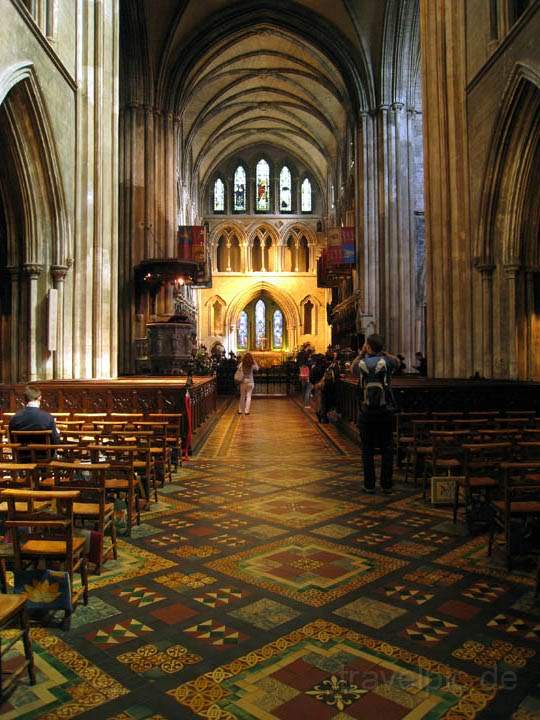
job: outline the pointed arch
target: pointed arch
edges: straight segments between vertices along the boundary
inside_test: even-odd
[[[266,292],[276,303],[283,312],[287,329],[289,346],[294,347],[298,344],[298,340],[301,323],[299,311],[291,295],[286,291],[267,281],[263,281],[255,283],[247,289],[237,294],[229,304],[226,313],[226,327],[228,331],[235,334],[240,316],[240,314],[249,303],[259,296],[262,292]]]
[[[32,61],[23,61],[6,68],[0,75],[0,107],[4,116],[4,126],[18,183],[19,200],[22,205],[24,218],[23,244],[19,260],[27,264],[42,264],[48,260],[51,264],[65,266],[72,255],[71,230],[68,218],[65,195],[56,146],[49,117]],[[16,262],[17,249],[10,243],[8,250],[12,260]],[[47,249],[50,253],[48,258],[44,254]]]
[[[476,241],[476,262],[478,267],[491,266],[501,262],[505,265],[520,265],[524,263],[540,266],[540,258],[531,243],[524,244],[524,236],[521,230],[527,194],[524,187],[529,181],[534,157],[537,152],[540,135],[540,74],[525,65],[517,64],[504,92],[500,113],[495,124],[484,178],[480,214],[479,232]]]

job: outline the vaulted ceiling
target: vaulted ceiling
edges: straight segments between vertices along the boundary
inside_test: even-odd
[[[202,185],[219,162],[247,146],[261,143],[273,145],[301,158],[312,169],[322,187],[337,156],[348,122],[359,110],[374,107],[374,70],[379,58],[383,31],[385,2],[376,0],[213,0],[124,0],[125,13],[132,18],[128,31],[137,43],[132,59],[139,55],[140,71],[146,78],[126,86],[128,93],[140,95],[143,83],[143,104],[156,105],[180,117],[182,127],[183,163],[189,162],[194,177]]]

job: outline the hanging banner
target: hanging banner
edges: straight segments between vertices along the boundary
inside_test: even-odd
[[[211,287],[212,283],[210,260],[206,238],[206,226],[178,226],[177,239],[177,256],[179,260],[184,260],[197,263],[197,267],[193,279],[193,286],[201,288],[206,287]]]

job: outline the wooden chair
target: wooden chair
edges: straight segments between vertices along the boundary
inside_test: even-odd
[[[166,442],[171,451],[171,459],[176,472],[180,463],[182,447],[182,413],[150,413],[146,416],[149,421],[166,422]]]
[[[470,436],[469,432],[465,430],[434,430],[430,432],[432,452],[425,458],[424,469],[422,484],[422,490],[423,498],[426,499],[427,481],[431,471],[431,477],[441,474],[448,475],[459,475],[462,467],[462,446]]]
[[[447,420],[435,420],[431,419],[427,420],[412,420],[413,432],[413,444],[407,447],[407,453],[405,482],[407,482],[410,469],[413,471],[414,485],[416,488],[420,469],[420,466],[423,470],[426,462],[431,456],[433,449],[431,435],[431,430],[440,430],[448,426]]]
[[[9,489],[2,491],[1,497],[8,502],[8,519],[4,525],[12,530],[15,570],[24,570],[31,566],[37,567],[40,562],[44,562],[46,566],[62,564],[70,579],[72,611],[66,609],[63,625],[64,629],[69,629],[71,615],[82,596],[84,604],[88,605],[88,579],[84,549],[85,539],[74,536],[73,505],[80,495],[79,491],[66,490],[38,491]],[[44,511],[36,509],[35,505],[42,502],[56,506],[56,511]],[[81,589],[74,589],[74,575],[77,571],[81,575]],[[21,511],[18,507],[19,503],[27,503],[27,509]]]
[[[17,450],[22,446],[17,443],[4,443],[0,445],[0,462],[17,462]]]
[[[29,679],[31,686],[36,684],[33,653],[29,630],[29,624],[26,609],[27,595],[0,594],[0,701],[5,699],[8,693],[14,686],[16,680],[27,670]],[[25,661],[10,672],[5,683],[3,680],[2,659],[16,642],[23,641]],[[14,626],[19,629],[14,635],[10,633],[4,644],[2,640],[2,631],[13,630]]]
[[[154,463],[155,472],[162,485],[167,481],[172,482],[172,452],[167,442],[167,434],[168,422],[164,421],[135,421],[134,424],[135,429],[143,431],[148,430],[152,431],[154,436],[150,450]]]
[[[523,431],[518,428],[481,428],[475,431],[475,435],[478,443],[492,443],[509,442],[515,445],[523,436]]]
[[[133,430],[113,430],[110,436],[105,436],[101,438],[104,445],[112,444],[133,446],[135,450],[134,456],[133,467],[136,475],[143,487],[144,492],[141,498],[143,505],[150,502],[150,493],[153,492],[155,503],[158,499],[157,492],[157,482],[156,465],[154,457],[152,453],[152,442],[154,435],[153,431],[132,429]]]
[[[442,420],[453,421],[459,419],[463,419],[465,416],[464,412],[460,411],[450,411],[446,412],[432,412],[432,418]]]
[[[11,430],[10,435],[11,441],[22,446],[26,446],[30,444],[52,444],[52,430]],[[26,451],[24,447],[18,449],[18,460],[21,462],[29,462],[31,457],[30,453]]]
[[[523,417],[517,416],[519,417],[502,417],[496,418],[495,423],[497,427],[502,428],[519,428],[523,430],[528,427],[533,428],[534,426],[534,417],[528,417],[530,416]]]
[[[453,512],[453,522],[456,523],[459,506],[460,493],[463,497],[467,525],[471,533],[476,522],[489,523],[489,504],[494,493],[499,489],[502,480],[501,463],[511,460],[514,446],[511,442],[497,442],[495,443],[486,443],[464,444],[463,449],[463,476],[456,479]]]
[[[540,460],[523,462],[502,463],[501,468],[503,472],[504,499],[491,501],[491,507],[493,512],[488,545],[488,557],[492,554],[495,533],[498,529],[504,532],[506,563],[508,571],[512,570],[513,557],[529,553],[530,547],[527,536],[527,529],[540,520]]]
[[[89,445],[93,463],[105,462],[110,467],[105,473],[105,485],[108,497],[113,496],[120,500],[125,495],[126,509],[126,534],[130,537],[134,523],[140,524],[140,497],[144,493],[134,470],[134,463],[137,453],[137,448],[132,445]]]
[[[91,464],[87,463],[52,461],[50,470],[55,483],[55,488],[63,490],[78,490],[80,494],[73,506],[73,514],[75,523],[80,522],[84,528],[86,522],[91,523],[93,530],[100,533],[101,539],[98,556],[95,566],[96,574],[100,575],[102,567],[109,558],[117,559],[117,545],[116,528],[114,520],[114,503],[107,502],[105,473],[111,467],[104,463]],[[105,540],[108,535],[111,543],[106,547]]]
[[[37,489],[38,482],[37,465],[32,463],[2,463],[0,466],[0,490],[16,488],[21,489],[33,490]],[[0,516],[4,517],[7,516],[8,508],[7,502],[0,497]],[[18,506],[20,510],[26,509],[27,503],[23,503]]]
[[[413,445],[414,441],[413,426],[412,424],[414,420],[428,420],[428,412],[399,412],[396,417],[396,432],[395,437],[396,457],[396,461],[398,468],[402,468],[404,458],[407,457],[407,449]]]
[[[486,419],[493,420],[500,415],[499,411],[494,410],[492,411],[471,411],[466,414],[469,419]]]
[[[506,411],[505,416],[508,418],[527,418],[533,421],[536,417],[536,410],[509,410],[511,411]]]

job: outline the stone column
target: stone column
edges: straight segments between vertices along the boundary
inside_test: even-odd
[[[39,376],[38,369],[38,352],[43,349],[43,344],[42,339],[39,334],[40,325],[38,315],[38,281],[43,269],[43,265],[33,264],[25,264],[22,269],[27,280],[26,305],[26,315],[28,331],[27,364],[27,373],[29,381],[33,381],[37,380]]]
[[[494,265],[490,264],[481,265],[477,268],[481,274],[482,312],[482,373],[485,378],[493,378],[493,277]]]
[[[58,294],[57,323],[57,346],[53,361],[53,378],[60,379],[64,377],[64,292],[65,280],[68,270],[68,266],[60,265],[54,265],[50,267],[53,281],[53,288],[57,290]]]
[[[10,324],[10,380],[12,382],[17,382],[22,372],[21,364],[20,345],[20,323],[18,322],[21,317],[20,294],[21,268],[17,267],[8,267],[11,283],[11,304],[12,308],[11,313],[12,320]]]
[[[466,109],[466,62],[464,0],[420,0],[424,122],[424,142],[427,300],[427,355],[430,374],[436,377],[468,377],[473,372],[472,333],[472,268],[468,176],[468,147]]]
[[[376,129],[376,124],[374,114],[365,112],[361,114],[361,129],[359,133],[358,152],[359,162],[356,168],[357,192],[357,205],[362,208],[363,221],[358,263],[359,281],[363,288],[363,299],[362,316],[374,320],[377,327],[379,322],[380,308],[379,273],[380,275],[379,218],[378,167]]]
[[[520,268],[519,264],[515,263],[509,263],[504,266],[504,274],[507,291],[507,316],[505,320],[507,357],[508,357],[508,379],[518,379],[519,374],[518,369],[518,356],[519,352],[516,325],[518,306],[518,287]]]

